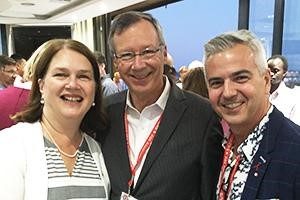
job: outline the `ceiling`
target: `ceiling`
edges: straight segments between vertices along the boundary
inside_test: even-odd
[[[66,25],[74,23],[111,12],[142,2],[146,3],[146,0],[0,0],[0,24],[32,25],[37,24],[47,24],[45,25],[54,24],[62,24]]]

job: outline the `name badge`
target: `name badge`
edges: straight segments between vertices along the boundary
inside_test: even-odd
[[[130,195],[124,192],[122,192],[120,199],[121,200],[139,200]]]

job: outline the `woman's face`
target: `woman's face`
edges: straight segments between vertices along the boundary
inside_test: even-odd
[[[49,65],[48,71],[43,79],[39,81],[40,91],[44,100],[43,114],[50,120],[59,120],[59,122],[66,120],[78,120],[79,124],[92,105],[95,95],[95,83],[92,66],[88,59],[83,55],[73,50],[64,48],[56,53],[53,57]]]

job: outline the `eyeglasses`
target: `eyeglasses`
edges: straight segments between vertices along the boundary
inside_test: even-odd
[[[118,59],[124,62],[132,62],[136,56],[141,56],[142,59],[146,60],[152,58],[157,52],[161,50],[161,46],[163,45],[158,46],[160,47],[153,49],[155,48],[147,48],[143,50],[139,53],[131,52],[123,52],[119,54],[115,54],[114,56]]]

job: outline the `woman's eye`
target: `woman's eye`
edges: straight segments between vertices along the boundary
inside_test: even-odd
[[[87,75],[79,75],[79,78],[82,80],[91,80],[91,77]]]
[[[57,73],[53,75],[56,77],[66,77],[68,75],[64,73]]]

